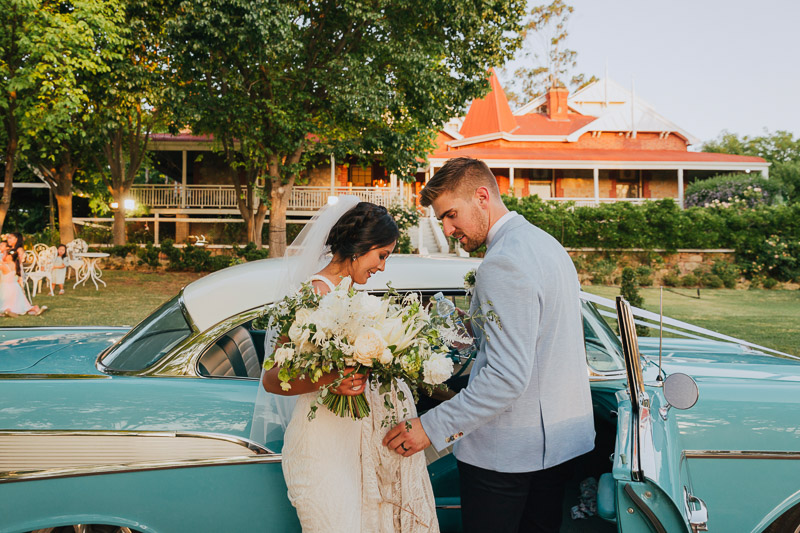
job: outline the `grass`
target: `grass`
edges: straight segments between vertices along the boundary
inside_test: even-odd
[[[204,274],[182,272],[144,273],[124,271],[103,271],[102,278],[108,286],[99,285],[98,291],[90,281],[73,289],[74,279],[65,282],[65,295],[48,296],[46,291],[33,299],[33,303],[40,306],[47,305],[49,309],[40,316],[23,315],[16,318],[4,318],[0,316],[0,327],[19,326],[90,325],[106,325],[111,326],[134,325],[147,316],[162,303],[177,294],[182,287]]]
[[[800,290],[701,290],[699,299],[688,297],[697,295],[694,289],[664,290],[664,315],[795,355],[800,355]],[[135,325],[166,300],[177,294],[180,288],[203,275],[198,273],[175,272],[145,273],[122,271],[104,271],[103,278],[109,286],[96,290],[91,283],[74,289],[69,281],[65,285],[66,294],[61,296],[36,295],[35,304],[48,306],[49,310],[40,316],[21,316],[17,318],[0,318],[0,326],[111,325]],[[658,312],[659,288],[641,288],[647,310]],[[585,291],[612,299],[619,294],[619,288],[606,286],[584,286]]]
[[[663,293],[663,311],[666,316],[794,355],[800,355],[800,290],[765,290],[701,289],[699,300],[695,289],[665,289]],[[644,288],[639,290],[645,301],[644,308],[657,314],[659,310],[659,288]],[[619,288],[606,286],[584,286],[583,291],[612,299],[619,294]]]

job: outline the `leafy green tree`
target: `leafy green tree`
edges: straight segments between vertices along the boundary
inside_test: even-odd
[[[568,20],[575,9],[561,0],[555,0],[549,4],[539,5],[533,7],[521,33],[524,43],[524,56],[525,65],[515,70],[512,82],[507,93],[509,100],[518,104],[522,104],[543,94],[551,87],[570,87],[573,91],[598,80],[595,76],[588,77],[584,74],[573,72],[577,65],[577,52],[565,47],[568,36]]]
[[[770,179],[780,183],[787,201],[800,201],[800,138],[795,139],[793,133],[783,130],[779,130],[773,133],[766,131],[762,136],[741,136],[724,130],[717,139],[703,143],[702,150],[706,152],[736,154],[762,157],[770,163]]]
[[[48,0],[0,0],[0,110],[3,126],[0,136],[2,143],[0,155],[4,165],[4,189],[0,207],[0,229],[10,206],[14,173],[22,156],[30,155],[35,159],[47,153],[51,164],[44,165],[47,169],[64,165],[57,163],[68,145],[73,150],[72,136],[76,133],[72,120],[87,103],[85,80],[92,75],[107,69],[104,56],[97,48],[97,37],[115,40],[120,22],[113,2],[97,0],[52,1]],[[71,189],[66,182],[65,187],[56,191],[60,208],[65,197],[71,199]],[[74,171],[60,173],[68,183]],[[71,204],[64,216],[71,220]],[[34,142],[38,147],[29,155]]]
[[[113,241],[115,245],[125,244],[126,240],[124,203],[147,155],[151,133],[171,120],[173,87],[166,48],[164,29],[173,12],[168,10],[172,6],[157,0],[125,0],[120,7],[125,19],[125,40],[104,43],[115,56],[110,69],[93,78],[89,93],[94,109],[91,126],[97,148],[94,159],[102,181],[118,207],[113,210]]]
[[[175,48],[172,54],[189,122],[195,132],[212,134],[234,170],[230,175],[241,199],[239,208],[248,225],[249,239],[261,246],[261,228],[268,208],[270,256],[282,255],[286,245],[286,212],[293,186],[301,179],[301,172],[321,156],[353,154],[368,158],[379,154],[387,170],[411,176],[432,147],[436,128],[463,109],[466,103],[488,91],[487,72],[492,65],[502,64],[519,44],[517,34],[524,9],[523,0],[488,0],[480,3],[457,0],[396,2],[389,0],[335,2],[331,0],[301,3],[282,0],[214,0],[202,3],[185,1],[180,4],[181,16],[173,21],[169,40]],[[254,212],[255,197],[262,201]]]

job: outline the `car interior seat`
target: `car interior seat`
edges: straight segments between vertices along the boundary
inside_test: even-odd
[[[199,363],[199,370],[201,375],[210,376],[228,376],[258,378],[260,374],[260,367],[257,351],[249,331],[243,326],[238,326],[224,335],[201,356]]]

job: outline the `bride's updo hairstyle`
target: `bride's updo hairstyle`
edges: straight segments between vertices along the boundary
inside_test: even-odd
[[[395,242],[399,237],[399,230],[394,220],[385,207],[368,202],[360,202],[343,215],[330,230],[326,244],[330,246],[331,252],[334,256],[342,259],[358,257],[366,253],[373,248],[386,246]]]

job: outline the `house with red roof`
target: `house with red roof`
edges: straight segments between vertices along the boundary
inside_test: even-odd
[[[574,201],[580,205],[596,205],[604,202],[625,201],[639,202],[650,199],[675,198],[682,206],[685,187],[694,180],[730,172],[758,172],[768,175],[768,164],[763,158],[691,151],[688,146],[699,143],[695,137],[663,116],[632,92],[608,78],[597,81],[572,94],[565,88],[556,87],[513,112],[500,83],[493,69],[489,78],[491,90],[484,98],[474,100],[465,117],[450,122],[439,136],[439,146],[429,158],[430,167],[417,176],[417,189],[450,158],[465,156],[484,160],[496,176],[502,193],[523,196],[536,194],[545,199]]]
[[[473,100],[465,116],[452,119],[437,135],[437,147],[410,183],[388,173],[379,160],[363,162],[355,157],[337,161],[333,159],[307,172],[305,184],[293,187],[287,214],[290,221],[306,220],[332,196],[353,193],[370,202],[387,205],[400,198],[412,203],[425,182],[450,158],[466,156],[484,160],[496,175],[501,192],[521,197],[535,194],[544,199],[574,202],[578,205],[595,205],[613,201],[642,202],[649,199],[673,198],[682,205],[685,187],[694,180],[730,172],[759,172],[767,176],[769,165],[763,158],[691,151],[689,147],[700,142],[694,136],[663,116],[633,92],[607,78],[593,83],[570,95],[566,88],[554,88],[513,112],[494,70],[490,71],[490,91],[484,98]],[[159,178],[134,185],[131,194],[136,203],[148,206],[158,241],[158,227],[166,222],[179,243],[190,234],[209,232],[209,225],[241,221],[230,168],[215,150],[213,138],[185,132],[178,135],[153,134],[150,145],[152,170]]]

